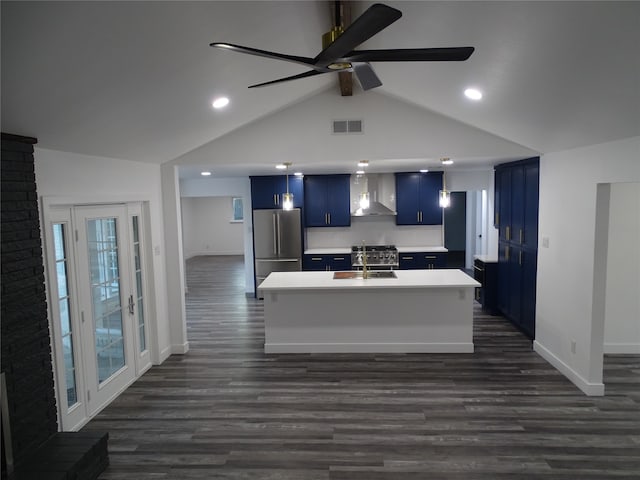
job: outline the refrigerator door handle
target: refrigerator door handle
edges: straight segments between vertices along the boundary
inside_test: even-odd
[[[272,228],[273,236],[273,254],[277,256],[278,254],[278,230],[277,215],[274,211],[274,213],[272,213],[272,217],[273,229]]]
[[[277,217],[277,255],[280,256],[281,254],[281,230],[280,219],[280,215],[278,212]]]

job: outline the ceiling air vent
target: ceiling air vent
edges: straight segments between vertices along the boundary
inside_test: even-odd
[[[357,134],[363,133],[362,128],[362,120],[333,120],[332,131],[335,134]]]

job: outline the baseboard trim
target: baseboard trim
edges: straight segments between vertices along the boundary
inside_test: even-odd
[[[474,348],[473,343],[387,343],[264,343],[264,349],[265,353],[474,353]]]
[[[171,354],[186,354],[189,350],[189,343],[188,341],[183,344],[175,344],[171,345]]]
[[[170,345],[161,350],[159,357],[159,363],[157,364],[161,364],[171,355],[172,351],[172,348]]]
[[[586,380],[577,372],[559,358],[535,339],[533,346],[535,352],[537,353],[572,382],[575,385],[588,396],[604,396],[604,383],[591,383]]]
[[[640,354],[640,343],[604,343],[604,354]]]

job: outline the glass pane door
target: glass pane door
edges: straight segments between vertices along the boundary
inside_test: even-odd
[[[83,356],[86,362],[87,395],[90,415],[102,408],[135,378],[134,329],[129,298],[132,293],[130,258],[126,206],[77,207],[75,212],[78,229],[79,277],[80,291],[87,292],[82,295],[81,308],[84,321],[83,345],[90,346]]]
[[[147,310],[145,281],[144,274],[146,270],[145,265],[145,249],[142,206],[138,204],[129,204],[128,208],[130,233],[130,244],[132,260],[131,268],[132,274],[131,282],[133,286],[129,302],[129,314],[133,317],[133,321],[136,328],[136,371],[139,376],[151,366],[151,355],[148,346],[148,330],[147,319],[149,315]]]
[[[102,383],[125,365],[125,358],[123,328],[123,315],[120,291],[120,279],[119,256],[117,234],[117,218],[91,219],[87,221],[87,241],[89,258],[92,308],[94,321],[95,343],[98,382]]]

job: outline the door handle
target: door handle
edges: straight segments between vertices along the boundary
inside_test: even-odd
[[[134,314],[134,306],[135,304],[133,300],[133,295],[130,295],[129,297],[128,306],[129,314],[132,315]]]
[[[277,256],[278,250],[278,246],[277,248],[278,243],[277,234],[277,228],[276,213],[272,213],[273,239],[273,254]]]

